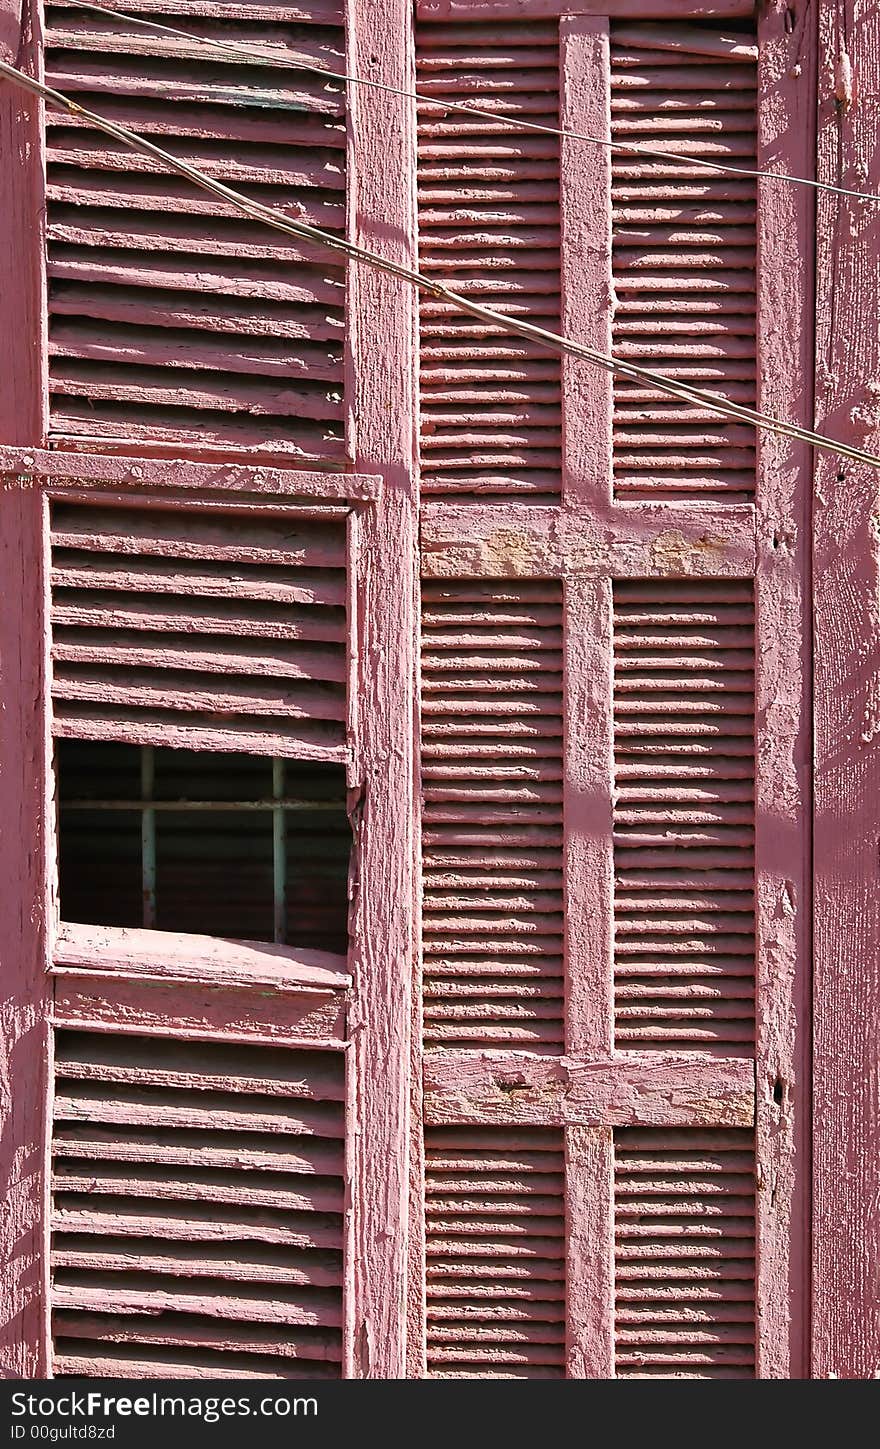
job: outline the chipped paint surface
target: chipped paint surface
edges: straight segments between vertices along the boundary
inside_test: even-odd
[[[5,1374],[202,1372],[229,1363],[277,1378],[295,1355],[326,1377],[798,1377],[817,1376],[869,1376],[880,1358],[871,1273],[880,1253],[864,1145],[878,1122],[870,961],[877,940],[875,823],[880,595],[877,479],[821,463],[815,489],[817,696],[815,1016],[810,999],[810,461],[801,445],[741,428],[477,324],[397,279],[273,240],[201,198],[162,202],[163,177],[118,165],[88,133],[49,125],[46,196],[37,118],[7,86],[0,91],[0,340],[7,367],[0,393],[0,782],[3,786],[0,1093]],[[284,195],[299,214],[569,334],[803,425],[812,422],[813,362],[823,429],[870,445],[878,427],[876,217],[860,206],[799,191],[412,107],[400,91],[420,87],[585,133],[654,142],[776,172],[809,175],[818,102],[822,174],[870,188],[879,23],[851,0],[802,5],[735,0],[609,0],[569,15],[562,0],[303,0],[310,51],[387,85],[348,97],[303,75],[218,90],[182,44],[179,93],[150,99],[223,174]],[[353,830],[348,959],[170,933],[57,923],[49,727],[59,734],[330,758],[347,769]],[[111,53],[83,14],[52,13],[50,74],[108,53],[130,78],[146,54],[125,35]],[[0,51],[39,69],[28,6],[1,0]],[[212,1174],[186,1190],[174,1132],[195,1133]],[[814,1286],[809,1278],[810,1031],[815,1027]],[[813,348],[812,237],[818,236],[819,341]],[[101,1261],[99,1234],[125,1238],[124,1260]],[[148,1300],[134,1279],[147,1266],[165,1285]],[[145,1153],[160,1098],[166,1136]],[[219,1288],[211,1267],[221,1246],[231,1259]],[[239,626],[217,657],[231,610]]]

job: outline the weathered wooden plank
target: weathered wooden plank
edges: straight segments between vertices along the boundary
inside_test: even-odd
[[[123,705],[107,706],[68,702],[64,703],[62,715],[56,710],[53,720],[53,737],[112,741],[172,748],[243,752],[304,760],[349,762],[351,753],[341,738],[341,726],[288,719],[282,731],[277,720],[267,722],[241,715],[231,715],[222,725],[211,712],[187,716],[168,711],[129,709]]]
[[[560,142],[561,281],[561,334],[576,338],[606,355],[611,353],[612,282],[611,269],[611,155],[607,148],[563,137]],[[613,387],[612,375],[570,355],[561,359],[564,415],[562,497],[566,505],[610,505],[612,489],[612,433]],[[606,18],[565,18],[560,25],[560,124],[563,129],[604,139],[610,135],[609,84],[609,36]]]
[[[425,1119],[436,1125],[535,1126],[744,1126],[753,1123],[755,1106],[754,1063],[744,1058],[657,1053],[615,1054],[604,1059],[575,1056],[543,1058],[515,1052],[476,1051],[432,1053],[425,1057]]]
[[[877,801],[880,796],[880,691],[875,670],[880,608],[876,471],[817,457],[813,522],[815,666],[814,1005],[813,1068],[813,1375],[870,1379],[880,1367],[880,1219],[877,1212],[876,1164],[880,1153],[880,1116],[877,1093],[877,1045],[880,1033]],[[880,207],[822,195],[817,215],[817,427],[877,452],[880,443],[877,256],[880,243]],[[818,178],[880,193],[880,111],[873,99],[880,85],[880,9],[843,0],[821,0]]]
[[[565,1130],[567,1357],[567,1377],[601,1379],[614,1377],[614,1274],[613,1133],[609,1126],[568,1126]]]
[[[21,488],[38,479],[44,479],[55,487],[93,485],[98,488],[111,487],[130,489],[173,488],[201,493],[216,490],[274,496],[357,500],[375,497],[381,484],[376,473],[319,471],[190,461],[181,469],[179,459],[113,456],[83,452],[61,452],[27,444],[27,439],[0,445],[0,475],[7,475]]]
[[[59,1310],[55,1315],[56,1335],[62,1339],[88,1340],[95,1346],[95,1357],[90,1360],[84,1352],[77,1361],[80,1366],[77,1371],[100,1377],[109,1376],[116,1367],[121,1377],[134,1373],[132,1361],[121,1354],[114,1364],[112,1345],[121,1351],[127,1346],[157,1345],[193,1349],[216,1349],[228,1353],[245,1352],[277,1355],[282,1366],[289,1357],[338,1362],[341,1353],[338,1333],[327,1330],[302,1330],[293,1336],[260,1325],[218,1321],[178,1320],[154,1322],[151,1315],[136,1315],[127,1319],[105,1314]],[[209,1376],[209,1368],[195,1365],[192,1376]],[[63,1351],[60,1363],[70,1364],[72,1356]],[[104,1360],[100,1344],[111,1357]],[[240,1371],[226,1371],[231,1378]]]
[[[808,1148],[809,1012],[809,776],[811,747],[809,721],[808,483],[809,450],[798,443],[764,434],[758,447],[756,486],[757,529],[755,687],[757,772],[755,783],[757,1136],[757,1301],[756,1372],[759,1377],[799,1378],[807,1374],[809,1218]],[[812,282],[810,237],[813,225],[813,199],[805,189],[768,182],[758,185],[758,313],[759,407],[768,414],[811,427]],[[808,176],[814,163],[815,15],[803,6],[792,15],[781,6],[767,7],[759,24],[758,163],[763,170]]]
[[[79,1312],[123,1313],[134,1315],[170,1313],[191,1313],[207,1317],[251,1322],[328,1327],[338,1326],[340,1321],[338,1294],[332,1291],[340,1273],[328,1265],[320,1275],[317,1264],[309,1266],[291,1286],[274,1285],[261,1291],[258,1285],[228,1283],[221,1286],[203,1282],[188,1283],[184,1277],[176,1288],[150,1279],[133,1283],[123,1271],[115,1284],[55,1282],[52,1301],[61,1309]],[[317,1277],[319,1288],[303,1295],[302,1286],[310,1287]],[[93,1272],[100,1273],[102,1264],[92,1263]]]
[[[41,499],[27,480],[3,479],[0,488],[0,782],[3,826],[0,835],[3,907],[0,917],[0,1012],[0,1115],[4,1124],[0,1146],[0,1189],[5,1207],[0,1222],[0,1294],[3,1304],[0,1357],[4,1378],[34,1378],[47,1374],[44,1232],[45,1103],[47,1088],[45,933],[49,903],[45,867],[47,825],[44,600],[46,543]],[[5,84],[0,90],[0,351],[4,363],[0,392],[0,444],[13,448],[41,443],[45,435],[45,327],[42,272],[44,211],[41,145],[41,105]],[[0,7],[0,57],[38,76],[40,68],[38,8],[15,0],[2,0]]]
[[[348,315],[350,332],[346,380],[351,452],[359,471],[383,473],[383,500],[357,518],[356,634],[357,704],[354,817],[359,858],[351,956],[357,997],[350,1116],[352,1217],[346,1246],[351,1269],[344,1324],[344,1371],[347,1377],[401,1377],[405,1373],[409,1171],[410,1037],[412,1003],[414,874],[415,868],[413,728],[415,697],[417,547],[413,466],[416,425],[416,295],[407,284],[362,267],[349,268]],[[351,239],[409,265],[415,264],[415,108],[401,96],[353,86],[348,97]],[[412,90],[412,13],[407,0],[390,0],[380,8],[368,0],[348,0],[346,70],[403,90]]]
[[[423,20],[462,22],[507,20],[516,21],[556,18],[564,15],[633,18],[634,0],[416,0],[417,16]],[[638,20],[699,18],[724,19],[753,16],[755,0],[638,0],[637,11]]]
[[[566,709],[564,829],[565,837],[565,944],[566,1050],[605,1056],[613,1047],[613,960],[612,722],[611,585],[607,579],[567,579],[564,586],[566,630]]]

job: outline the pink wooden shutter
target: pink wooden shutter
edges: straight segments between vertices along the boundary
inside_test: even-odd
[[[283,755],[296,748],[302,757],[344,760],[347,706],[346,519],[211,514],[199,509],[161,510],[134,496],[123,507],[109,508],[56,499],[51,507],[53,700],[56,735],[149,742],[157,732],[163,742],[214,747],[231,741],[239,748]]]
[[[308,1017],[255,998],[243,1023],[241,992],[235,1024],[215,1012],[210,1036],[186,1015],[198,998],[174,1000],[174,1034],[155,1036],[155,996],[114,983],[123,998],[98,1004],[88,973],[63,977],[55,1006],[52,1162],[53,1182],[51,1296],[54,1375],[160,1377],[334,1377],[341,1373],[344,1270],[345,1074],[341,1039],[329,1050],[302,1049]],[[311,995],[313,1029],[341,1027],[344,1012],[326,996]]]
[[[411,1371],[435,1376],[795,1377],[804,1371],[806,894],[804,849],[804,451],[566,359],[561,368],[561,474],[524,493],[522,463],[487,474],[462,410],[447,424],[460,449],[446,488],[434,458],[444,458],[433,308],[424,308],[422,329],[423,919],[424,1240],[413,1257],[425,1297],[424,1330],[412,1344]],[[803,193],[562,138],[556,196],[545,173],[540,205],[560,205],[560,319],[562,332],[783,417],[807,421],[807,275],[788,264],[806,233]],[[809,123],[795,68],[809,52],[810,32],[771,14],[755,25],[745,4],[720,21],[701,5],[561,7],[487,4],[466,17],[447,0],[422,0],[418,52],[423,82],[451,72],[453,57],[478,57],[491,81],[467,85],[502,112],[504,59],[552,28],[559,61],[558,115],[569,130],[770,170],[809,174]],[[455,175],[462,220],[504,152],[533,142],[499,123],[480,139],[480,173],[469,170],[478,121],[422,111],[421,195]],[[496,298],[519,305],[502,281],[522,233],[508,216],[481,253],[497,262]],[[507,358],[480,362],[480,399],[513,401]],[[519,417],[539,418],[545,382],[522,367],[515,380]],[[537,669],[555,597],[562,673]],[[541,1151],[562,1151],[564,1170],[545,1194],[532,1187]],[[547,114],[552,88],[528,95],[526,66],[515,78],[519,111]],[[436,215],[422,199],[421,255],[437,269]],[[442,132],[444,174],[432,171]],[[566,1354],[559,1351],[563,1287]],[[526,432],[508,440],[512,463]]]
[[[531,1049],[561,1049],[564,1034],[562,772],[562,604],[559,583],[476,584],[468,595],[461,587],[427,582],[423,593],[422,722],[424,1032],[426,1044],[451,1047],[519,1045]]]
[[[611,267],[615,300],[611,340],[618,356],[714,391],[752,408],[756,397],[756,307],[757,183],[754,178],[712,174],[706,168],[621,152],[612,154],[611,187],[613,234]],[[610,30],[610,107],[612,139],[753,170],[757,163],[757,57],[751,36],[740,28],[666,19],[648,23],[612,22]],[[677,402],[634,381],[614,380],[614,487],[620,498],[750,498],[754,492],[755,440],[753,429]]]

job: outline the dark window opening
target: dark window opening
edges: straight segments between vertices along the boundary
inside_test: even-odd
[[[61,741],[56,744],[60,908],[62,918],[73,922],[157,929],[280,943],[344,953],[347,945],[347,882],[351,837],[346,811],[345,777],[343,767],[239,754],[220,754],[132,745]]]

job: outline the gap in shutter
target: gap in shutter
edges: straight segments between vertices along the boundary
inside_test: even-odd
[[[59,872],[61,913],[65,919],[90,924],[153,928],[281,943],[344,953],[346,949],[347,891],[350,832],[346,814],[344,772],[340,767],[242,754],[219,754],[122,744],[66,740],[57,742]]]

